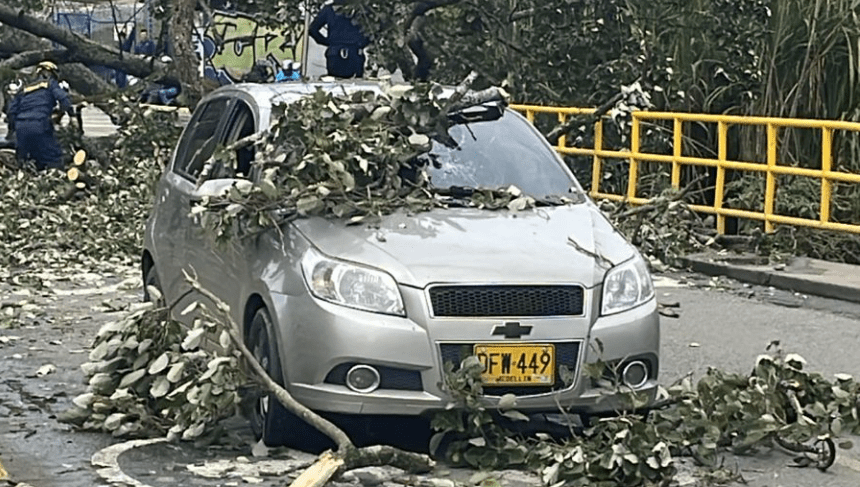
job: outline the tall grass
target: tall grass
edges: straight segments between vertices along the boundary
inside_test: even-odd
[[[671,57],[674,75],[665,92],[683,92],[683,97],[665,97],[662,108],[681,111],[798,118],[840,119],[860,122],[860,0],[625,0],[625,7],[647,52]],[[813,168],[821,168],[821,131],[791,129],[780,132],[779,164]],[[781,213],[817,218],[821,187],[817,180],[806,178],[780,178],[777,200]],[[728,157],[735,160],[762,161],[766,159],[767,143],[763,128],[740,126],[732,129]],[[730,173],[727,204],[737,207],[757,206],[765,198],[754,174]],[[860,135],[836,131],[832,148],[834,169],[860,173]],[[839,185],[832,197],[833,220],[860,225],[860,185]],[[716,148],[716,127],[703,124],[685,130],[684,153],[713,158]],[[704,168],[686,168],[685,180],[692,180],[708,170]],[[713,174],[703,183],[713,185]],[[759,227],[759,223],[751,222],[746,227]]]
[[[770,4],[772,11],[768,27],[768,37],[764,45],[759,68],[763,74],[762,94],[746,110],[747,114],[799,118],[815,118],[860,121],[860,10],[860,0],[771,0]],[[813,131],[786,131],[780,134],[779,163],[810,168],[820,168],[821,134]],[[779,187],[777,199],[782,207],[794,213],[803,209],[818,208],[820,186],[812,179],[796,178]],[[860,174],[860,137],[857,133],[836,132],[832,149],[834,169]],[[833,218],[837,221],[860,224],[860,185],[839,185],[832,197]],[[766,149],[763,135],[748,129],[745,135],[744,154],[752,157],[763,154]],[[857,240],[857,236],[843,236],[847,240]],[[810,248],[811,253],[820,253]]]

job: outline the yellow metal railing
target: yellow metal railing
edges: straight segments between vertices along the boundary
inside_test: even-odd
[[[763,221],[766,232],[772,232],[775,224],[787,224],[856,233],[860,233],[860,224],[850,224],[831,221],[831,196],[833,182],[860,183],[860,174],[856,174],[832,170],[833,164],[832,148],[834,130],[840,130],[860,133],[860,123],[840,121],[737,116],[640,111],[633,113],[629,149],[607,150],[603,147],[603,119],[594,123],[594,147],[569,147],[564,137],[558,140],[556,150],[563,154],[592,157],[592,182],[589,194],[593,198],[626,201],[632,204],[645,204],[649,199],[637,196],[639,166],[643,161],[671,164],[671,186],[679,190],[682,166],[699,166],[716,168],[716,173],[713,205],[690,205],[696,211],[716,215],[717,231],[724,234],[727,216]],[[778,175],[792,175],[818,179],[821,187],[818,219],[793,217],[775,213],[777,179]],[[778,164],[779,132],[783,127],[821,130],[821,169],[812,169]],[[765,174],[765,190],[762,212],[723,207],[727,170],[747,171]],[[767,154],[765,163],[728,160],[728,132],[731,125],[752,125],[766,128],[767,140]],[[717,123],[717,158],[686,157],[682,152],[685,122]],[[646,153],[640,150],[642,125],[655,121],[673,121],[673,154]],[[604,160],[609,158],[629,160],[629,177],[625,194],[603,193],[600,189]],[[594,113],[595,109],[550,107],[512,104],[512,108],[522,113],[533,124],[537,113],[555,114],[562,123],[571,115],[586,115]]]

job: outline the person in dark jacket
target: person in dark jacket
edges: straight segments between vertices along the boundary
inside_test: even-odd
[[[364,49],[370,42],[350,17],[337,13],[331,4],[327,4],[320,11],[309,26],[309,35],[320,45],[327,46],[326,53],[326,67],[329,75],[342,78],[362,77],[363,73],[365,60]],[[323,35],[320,29],[327,26],[327,35]]]
[[[8,116],[16,135],[16,157],[22,162],[29,159],[35,160],[36,168],[40,170],[47,168],[63,168],[62,152],[54,132],[52,113],[58,103],[63,111],[69,114],[71,123],[75,123],[74,111],[67,94],[60,86],[57,79],[57,65],[48,61],[42,61],[36,68],[34,80],[22,88],[10,104]]]
[[[145,28],[141,28],[134,50],[135,54],[139,55],[154,56],[156,53],[156,46],[154,42],[149,38],[148,34],[148,30]]]

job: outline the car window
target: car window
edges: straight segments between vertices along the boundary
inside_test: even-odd
[[[539,198],[550,196],[569,196],[571,191],[576,191],[575,184],[563,167],[555,154],[525,120],[506,111],[500,118],[492,120],[458,123],[449,128],[450,142],[446,144],[434,141],[430,152],[421,157],[421,162],[426,164],[431,183],[435,188],[446,189],[454,187],[496,189],[514,185],[528,195]]]
[[[225,143],[228,145],[254,134],[256,130],[253,111],[244,101],[239,100],[236,105],[227,127]],[[232,161],[232,167],[224,169],[229,177],[247,178],[250,176],[251,166],[255,156],[254,144],[247,144],[237,149],[231,153]]]
[[[218,98],[197,109],[183,135],[175,159],[174,170],[178,173],[193,180],[198,178],[205,162],[212,154],[218,142],[216,132],[225,112],[228,100],[227,98]]]

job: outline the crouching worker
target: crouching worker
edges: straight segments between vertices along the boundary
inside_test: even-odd
[[[58,103],[63,111],[69,114],[71,123],[75,123],[74,112],[66,91],[61,88],[57,79],[57,67],[53,62],[45,61],[39,63],[35,71],[33,81],[23,87],[11,102],[9,109],[8,116],[16,135],[16,155],[20,163],[30,159],[34,160],[36,168],[40,170],[47,168],[63,168],[62,152],[54,132],[52,113]]]

